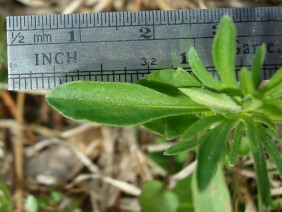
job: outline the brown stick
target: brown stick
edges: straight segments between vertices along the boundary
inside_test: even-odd
[[[23,211],[23,207],[22,203],[23,197],[23,188],[24,190],[23,183],[23,134],[24,136],[23,131],[22,129],[18,129],[15,142],[14,145],[14,161],[15,165],[16,183],[15,199],[16,203],[16,211],[21,212]],[[24,93],[18,93],[17,100],[17,114],[16,119],[19,124],[23,124],[24,122],[23,112],[25,95]]]
[[[2,98],[4,103],[9,111],[13,117],[16,117],[17,115],[17,104],[16,106],[15,102],[8,91],[4,91],[1,95]]]

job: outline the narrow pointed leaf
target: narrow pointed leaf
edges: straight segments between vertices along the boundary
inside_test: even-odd
[[[244,129],[244,124],[241,122],[239,122],[236,128],[234,133],[234,137],[233,142],[231,146],[231,150],[229,156],[229,163],[233,165],[234,164],[235,164],[238,154],[239,154],[241,142],[243,137]]]
[[[205,136],[204,137],[200,142],[201,142],[198,153],[197,179],[199,190],[202,191],[207,187],[213,176],[216,170],[216,168],[225,150],[225,143],[232,128],[233,122],[234,121],[228,121],[221,124],[216,127]]]
[[[263,143],[269,154],[271,158],[275,164],[277,168],[278,172],[281,178],[282,176],[282,160],[280,152],[278,151],[276,146],[274,145],[272,141],[268,136],[264,136],[264,139],[262,139]]]
[[[266,51],[266,45],[264,44],[262,44],[257,50],[253,60],[252,69],[252,76],[254,84],[256,88],[258,87],[260,80],[261,73],[262,71],[262,67],[265,59]]]
[[[158,134],[162,135],[166,139],[173,139],[181,135],[187,128],[187,126],[189,126],[193,123],[198,119],[195,115],[189,114],[186,115],[176,116],[162,118],[160,119],[154,120],[150,122],[143,124],[144,127]]]
[[[260,109],[260,111],[266,115],[274,122],[278,123],[282,123],[282,105],[277,104],[265,101],[264,102],[264,103]]]
[[[262,93],[266,96],[271,95],[271,94],[276,92],[281,93],[282,87],[282,68],[280,68],[280,69],[276,71],[276,72],[271,78],[264,88],[262,89]]]
[[[208,116],[200,118],[200,119],[192,124],[188,129],[184,131],[180,138],[181,138],[182,141],[189,141],[197,136],[199,133],[204,132],[209,129],[210,129],[211,126],[224,120],[225,119],[221,116],[217,115],[211,115],[213,116]]]
[[[204,66],[199,58],[197,53],[195,49],[193,48],[191,48],[188,53],[189,63],[192,69],[192,71],[195,75],[202,83],[204,86],[212,89],[219,90],[223,87],[222,86],[219,81],[214,78],[207,70]]]
[[[202,106],[200,106],[189,99],[172,97],[158,92],[154,90],[136,84],[122,83],[89,82],[71,82],[59,86],[50,91],[46,97],[49,104],[67,117],[75,119],[84,119],[100,123],[112,125],[132,125],[147,122],[169,116],[187,114],[204,110]]]
[[[10,194],[9,190],[6,185],[1,179],[0,181],[0,211],[7,212],[12,212],[13,210],[13,205]]]
[[[261,113],[254,113],[253,116],[253,120],[259,123],[262,123],[269,127],[269,128],[273,130],[277,130],[277,127],[273,121],[268,117]]]
[[[249,94],[253,94],[255,91],[255,86],[254,84],[252,75],[250,71],[246,68],[242,68],[240,72],[240,85],[243,95],[245,96]]]
[[[264,204],[268,206],[271,204],[270,188],[268,176],[267,174],[266,161],[261,142],[263,138],[259,128],[258,127],[250,118],[244,118],[244,122],[247,129],[247,134],[249,138],[250,142],[251,150],[253,155],[256,174],[257,178],[257,182],[258,192]]]
[[[197,87],[201,86],[201,85],[198,80],[197,80],[186,71],[181,68],[176,69],[178,70],[172,69],[168,69],[156,71],[153,72],[146,77],[142,79],[137,82],[139,84],[143,84],[144,82],[145,81],[158,83],[170,85],[177,88],[184,87]]]
[[[212,50],[213,61],[217,71],[220,76],[221,80],[228,86],[231,87],[235,87],[237,86],[235,74],[235,64],[236,42],[235,43],[236,36],[236,31],[235,26],[230,17],[226,15],[221,20],[220,24],[219,24],[217,32],[213,41],[213,45]]]
[[[180,88],[179,90],[189,97],[194,101],[201,105],[205,106],[214,112],[219,113],[237,113],[241,111],[241,106],[236,103],[232,98],[227,95],[223,93],[215,93],[205,89],[197,88]]]
[[[278,135],[280,134],[274,132],[273,130],[267,129],[266,130],[267,134],[273,139],[277,141],[282,143],[282,135]]]
[[[198,140],[196,139],[189,141],[183,141],[167,149],[164,153],[164,155],[175,155],[183,152],[188,151],[194,148],[200,144]]]

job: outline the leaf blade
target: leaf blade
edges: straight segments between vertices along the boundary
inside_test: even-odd
[[[72,82],[61,85],[50,91],[46,97],[48,103],[64,115],[74,119],[84,119],[105,124],[121,126],[138,124],[169,116],[178,115],[182,115],[200,111],[205,109],[192,101],[188,98],[178,98],[169,96],[156,91],[136,84],[122,83],[88,82]]]
[[[219,90],[223,87],[222,86],[219,81],[216,80],[206,69],[199,58],[199,57],[195,49],[191,47],[188,53],[189,63],[191,66],[192,71],[199,80],[201,81],[204,86],[212,89]]]
[[[255,124],[251,119],[246,117],[243,120],[246,127],[248,136],[250,141],[251,150],[254,158],[254,162],[257,179],[257,182],[258,192],[261,197],[264,204],[268,206],[272,203],[271,202],[270,188],[266,165],[265,158],[262,146],[260,142],[261,138],[262,139],[260,131]]]
[[[164,138],[168,140],[176,138],[182,134],[186,130],[188,126],[198,119],[195,115],[189,114],[185,114],[187,115],[175,116],[167,117],[159,119],[154,120],[150,122],[143,124],[144,127],[160,135],[164,136]]]
[[[268,136],[264,136],[264,140],[263,138],[262,141],[265,147],[269,153],[269,154],[271,158],[275,164],[277,168],[278,172],[281,178],[282,176],[282,159],[280,154],[276,147]]]
[[[266,96],[267,96],[277,92],[279,94],[281,94],[282,92],[282,68],[281,68],[277,70],[266,85],[261,91],[265,97]]]
[[[221,20],[217,31],[213,41],[212,51],[213,61],[217,71],[223,83],[230,87],[237,87],[237,86],[234,68],[235,67],[235,63],[236,41],[235,43],[236,35],[236,31],[235,26],[230,17],[226,15],[221,19]]]
[[[265,59],[266,51],[266,45],[264,44],[262,44],[257,50],[255,55],[253,59],[252,70],[252,76],[254,84],[256,88],[258,87],[262,70],[262,67]]]
[[[197,172],[196,170],[197,177],[198,187],[200,191],[203,191],[208,185],[212,178],[212,177],[221,158],[225,148],[225,141],[226,141],[231,130],[232,129],[233,121],[226,121],[216,127],[205,136],[204,137],[201,141],[201,142],[198,153],[198,161]]]
[[[185,130],[181,136],[181,140],[184,141],[189,141],[195,137],[201,132],[208,130],[213,124],[223,121],[225,119],[221,116],[217,115],[212,115],[210,116],[204,117],[193,123],[190,127]]]
[[[240,72],[240,85],[243,95],[246,96],[249,94],[249,95],[254,93],[255,91],[255,86],[253,81],[253,77],[251,73],[248,69],[243,67]]]
[[[147,77],[143,78],[136,83],[142,85],[145,81],[158,83],[165,84],[172,86],[176,88],[183,87],[198,87],[202,85],[186,71],[181,68],[177,68],[179,69],[167,69],[155,71],[148,75]]]
[[[237,113],[241,111],[241,106],[236,103],[231,97],[223,93],[218,93],[212,92],[208,90],[199,88],[179,88],[179,90],[196,102],[199,104],[207,107],[214,112],[219,113]]]
[[[174,155],[187,151],[192,150],[190,149],[197,147],[195,146],[199,145],[199,141],[196,139],[193,140],[188,142],[187,141],[183,141],[167,149],[163,154],[169,156]]]
[[[239,122],[235,130],[233,142],[233,145],[231,147],[231,151],[229,157],[229,163],[233,165],[234,164],[235,164],[239,151],[241,142],[242,140],[244,130],[244,126],[242,122]]]
[[[192,184],[193,199],[194,205],[195,210],[201,212],[201,211],[218,212],[231,212],[232,210],[232,206],[230,196],[230,194],[226,185],[224,177],[224,174],[220,165],[218,165],[216,173],[212,180],[210,184],[205,191],[200,192],[198,189],[195,175],[193,175]],[[216,190],[216,194],[215,196],[215,192]]]

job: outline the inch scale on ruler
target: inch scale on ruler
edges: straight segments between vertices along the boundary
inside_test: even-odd
[[[77,80],[113,81],[120,82],[134,82],[153,71],[168,68],[183,67],[189,71],[187,53],[190,47],[195,47],[208,70],[214,73],[214,69],[211,56],[212,40],[221,17],[225,14],[232,16],[237,28],[237,59],[236,63],[237,69],[243,66],[250,67],[253,55],[257,47],[262,43],[266,43],[267,49],[267,56],[264,67],[262,78],[267,80],[282,64],[282,7],[274,7],[270,8],[240,8],[197,10],[153,11],[100,13],[88,14],[21,16],[11,16],[7,18],[8,67],[9,67],[8,82],[10,90],[35,89],[49,89],[59,84]]]

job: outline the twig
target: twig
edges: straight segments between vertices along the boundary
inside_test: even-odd
[[[63,10],[63,14],[70,14],[76,11],[80,6],[83,2],[83,0],[79,0],[75,1],[71,1],[71,3]]]
[[[64,145],[70,148],[73,152],[81,161],[89,170],[90,171],[93,173],[98,173],[100,172],[99,168],[95,165],[93,163],[87,156],[74,146],[72,144],[62,143]]]
[[[17,112],[18,112],[17,106],[15,102],[8,91],[4,91],[1,95],[2,98],[5,105],[13,117],[16,117],[17,116]]]
[[[278,187],[278,188],[271,189],[271,195],[274,196],[278,196],[282,195],[282,187]]]
[[[166,142],[168,143],[156,144],[152,145],[148,145],[147,148],[148,152],[159,152],[164,151],[170,147],[174,145],[174,143],[170,142]]]
[[[19,128],[17,134],[16,139],[14,145],[14,159],[15,167],[16,181],[16,185],[15,198],[17,211],[22,212],[23,210],[22,199],[23,201],[23,188],[24,190],[23,183],[23,130]],[[23,114],[25,94],[23,93],[18,93],[17,100],[17,114],[16,119],[19,124],[23,124],[24,120]]]
[[[176,183],[178,183],[176,182],[185,178],[194,172],[195,168],[196,170],[197,162],[195,161],[193,162],[183,169],[177,173],[171,176],[170,179],[169,184],[169,188],[171,188],[175,187]]]
[[[126,182],[114,179],[110,177],[103,176],[96,174],[83,174],[85,175],[80,175],[74,179],[72,183],[67,186],[68,189],[70,189],[77,184],[83,181],[85,181],[91,179],[100,179],[105,182],[113,186],[114,186],[122,191],[131,195],[138,196],[141,194],[141,189],[136,186]]]
[[[100,127],[100,125],[93,123],[87,122],[75,128],[73,128],[67,131],[62,132],[60,136],[61,137],[66,139],[74,136],[84,132],[85,131],[95,127]]]

